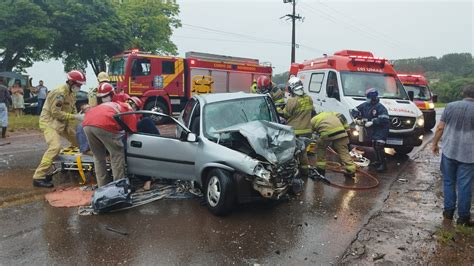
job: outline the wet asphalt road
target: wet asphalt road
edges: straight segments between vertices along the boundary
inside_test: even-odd
[[[376,210],[380,208],[389,193],[388,189],[390,185],[404,169],[409,157],[390,157],[389,162],[389,173],[378,175],[380,187],[366,191],[341,190],[308,180],[303,194],[296,198],[271,206],[264,204],[251,204],[240,206],[228,217],[215,217],[197,200],[163,200],[123,212],[92,216],[78,216],[76,208],[64,209],[51,207],[41,199],[44,190],[31,188],[31,177],[45,147],[40,135],[11,137],[12,144],[0,147],[0,191],[1,195],[23,194],[31,200],[24,201],[16,200],[0,208],[1,231],[0,238],[0,264],[164,264],[229,264],[233,263],[304,264],[325,264],[337,262],[361,228]],[[330,173],[328,178],[341,183],[345,179],[338,174]],[[433,136],[429,132],[425,137],[425,141]],[[106,229],[111,228],[123,233],[112,232]]]

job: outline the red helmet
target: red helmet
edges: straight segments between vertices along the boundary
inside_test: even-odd
[[[73,70],[67,73],[67,77],[68,81],[71,81],[78,84],[83,85],[86,83],[86,78],[85,74],[78,70]]]
[[[114,96],[113,94],[112,101],[115,102],[122,102],[124,103],[131,98],[130,97],[128,94],[124,93],[116,93],[114,90]]]
[[[98,86],[97,97],[102,98],[109,95],[110,93],[113,97],[114,93],[114,89],[112,85],[108,83],[104,82],[105,83],[100,84],[99,88]]]
[[[267,76],[259,76],[257,80],[257,91],[260,93],[267,93],[270,91],[271,81],[269,77]]]
[[[133,102],[135,105],[137,109],[141,109],[143,108],[143,104],[142,100],[141,100],[137,97],[134,96],[130,98],[129,101]]]

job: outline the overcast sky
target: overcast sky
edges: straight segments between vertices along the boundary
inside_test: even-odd
[[[474,8],[473,1],[370,1],[298,0],[297,5],[297,13],[304,17],[304,21],[297,23],[296,31],[299,47],[296,51],[296,62],[319,57],[324,53],[331,54],[339,50],[348,49],[369,50],[377,56],[393,59],[432,56],[441,56],[447,53],[460,52],[474,53]],[[290,62],[291,42],[291,22],[279,18],[291,12],[291,4],[284,4],[282,0],[220,0],[212,1],[190,0],[177,0],[180,7],[180,18],[183,24],[182,28],[175,30],[172,39],[178,48],[179,56],[183,56],[188,51],[196,51],[243,57],[257,58],[265,62],[271,62],[274,67],[274,73],[280,73],[288,70]],[[51,89],[64,82],[65,76],[62,63],[58,61],[38,62],[26,71],[33,77],[34,86],[42,78],[46,84]],[[92,69],[87,70],[88,88],[97,85]]]

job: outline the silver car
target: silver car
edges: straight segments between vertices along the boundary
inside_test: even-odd
[[[217,215],[229,214],[236,202],[248,202],[256,198],[279,199],[298,181],[298,162],[294,153],[298,152],[295,135],[290,127],[279,124],[278,117],[274,104],[268,96],[242,93],[222,93],[218,94],[197,95],[191,98],[180,115],[179,121],[167,115],[148,111],[139,111],[134,114],[155,115],[167,118],[177,126],[172,133],[156,135],[131,131],[122,121],[121,117],[130,113],[119,114],[116,119],[128,133],[126,144],[127,171],[129,175],[153,176],[158,178],[186,180],[194,181],[203,191],[209,211]]]

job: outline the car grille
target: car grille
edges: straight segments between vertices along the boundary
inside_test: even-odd
[[[390,129],[396,130],[411,129],[414,127],[416,120],[417,119],[412,117],[394,116],[390,116],[389,121],[390,119]]]

